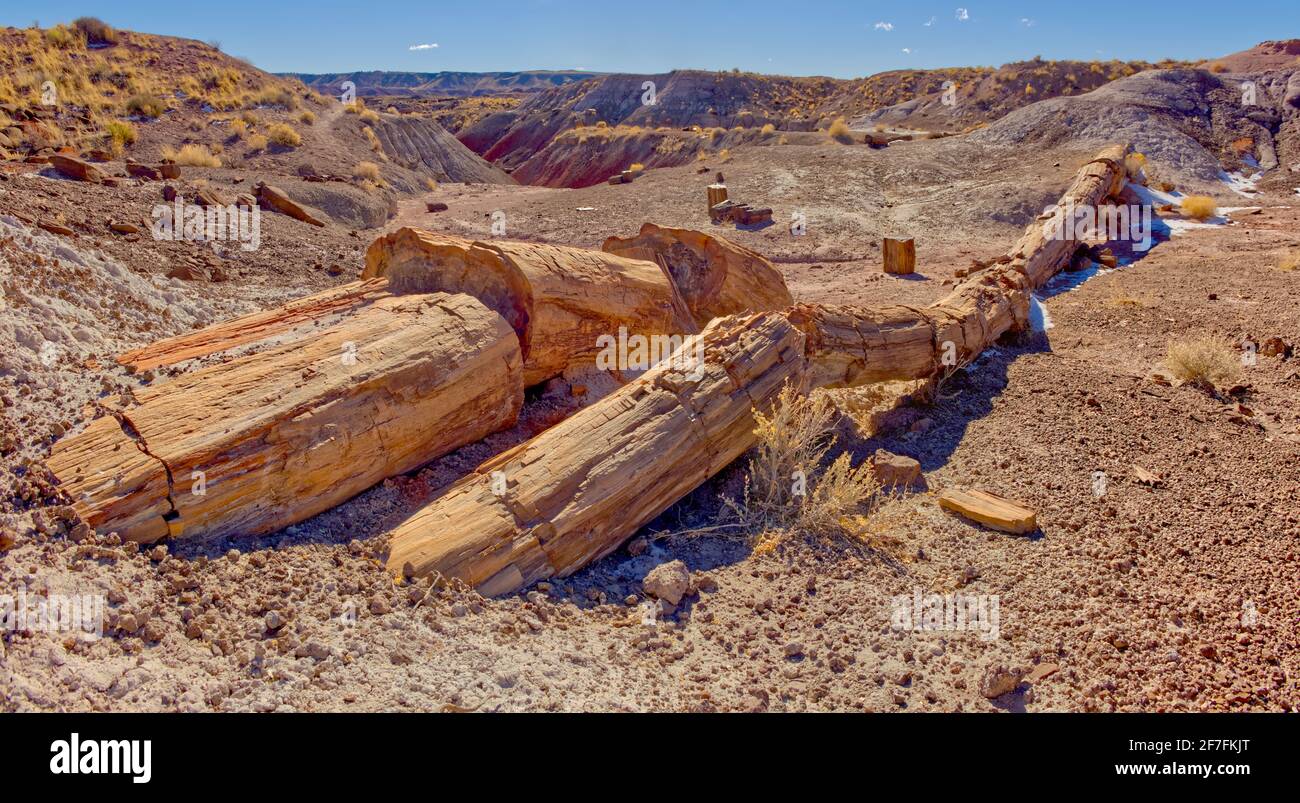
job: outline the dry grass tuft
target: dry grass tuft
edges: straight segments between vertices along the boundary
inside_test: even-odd
[[[847,123],[843,117],[838,117],[833,121],[828,130],[828,135],[834,140],[843,144],[851,144],[853,141],[853,135]]]
[[[1294,251],[1281,257],[1278,264],[1278,270],[1285,272],[1291,272],[1300,269],[1300,251]]]
[[[110,145],[114,154],[119,155],[124,151],[126,147],[136,142],[138,138],[138,133],[134,125],[127,121],[117,120],[111,120],[105,125],[105,130],[110,140]]]
[[[870,465],[865,461],[855,469],[848,454],[842,454],[823,470],[821,466],[836,440],[833,431],[837,415],[833,401],[824,393],[804,397],[787,384],[768,413],[755,410],[757,445],[751,455],[742,501],[724,500],[743,528],[755,536],[758,551],[767,551],[793,535],[856,539],[857,521],[852,520],[857,513],[868,512],[880,489]]]
[[[153,95],[145,93],[141,93],[132,96],[126,103],[126,112],[147,118],[156,118],[162,115],[167,109],[167,104],[159,98]]]
[[[379,122],[380,118],[378,113],[369,109],[363,109],[359,111],[359,115],[362,122],[369,125],[373,125]]]
[[[268,137],[262,134],[254,134],[248,137],[247,141],[249,152],[257,152],[264,151],[269,145],[269,141]]]
[[[354,178],[365,181],[369,181],[378,184],[381,180],[381,175],[379,166],[375,163],[370,161],[362,161],[354,166],[352,174]]]
[[[764,135],[768,135],[772,134],[776,131],[774,124],[770,123],[766,123],[760,130],[760,134]]]
[[[1125,159],[1125,167],[1127,175],[1130,179],[1136,179],[1144,168],[1147,160],[1144,154],[1134,152],[1127,155]]]
[[[1213,217],[1217,214],[1217,203],[1210,196],[1188,196],[1181,201],[1180,208],[1184,216],[1198,220],[1206,220]]]
[[[302,144],[302,136],[287,124],[277,123],[272,125],[267,129],[267,134],[271,142],[283,147],[292,148],[296,148]]]
[[[316,115],[312,112],[308,110],[304,110],[299,116],[299,121],[305,125],[313,125],[316,120]]]
[[[180,165],[206,167],[221,167],[221,161],[206,147],[196,144],[185,144],[178,150],[168,146],[162,147],[162,155],[164,159],[169,159]]]
[[[1204,336],[1198,338],[1172,342],[1168,345],[1165,362],[1176,378],[1188,383],[1215,388],[1226,387],[1240,375],[1241,365],[1238,352],[1230,342],[1218,336]]]

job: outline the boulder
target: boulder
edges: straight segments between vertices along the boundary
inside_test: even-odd
[[[180,166],[173,163],[163,163],[158,168],[161,175],[164,179],[171,180],[178,180],[181,176]]]
[[[881,448],[871,458],[872,469],[880,485],[884,488],[904,488],[914,484],[921,478],[921,467],[920,462],[912,458],[895,454]]]
[[[75,180],[93,183],[102,183],[104,175],[100,169],[86,161],[70,156],[59,154],[53,154],[50,158],[50,163],[60,174]]]
[[[274,186],[259,181],[256,188],[257,197],[262,207],[280,212],[301,221],[317,226],[324,227],[325,223],[314,216],[304,207],[291,199],[286,192]]]

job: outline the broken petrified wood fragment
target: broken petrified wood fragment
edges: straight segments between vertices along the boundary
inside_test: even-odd
[[[701,336],[705,363],[700,374],[663,364],[540,435],[490,460],[394,530],[387,565],[393,573],[421,577],[437,572],[446,578],[458,577],[488,595],[508,592],[547,577],[566,575],[617,548],[620,543],[691,490],[732,462],[755,443],[753,408],[767,406],[788,381],[799,389],[803,373],[803,336],[778,312],[715,321]]]
[[[594,366],[601,336],[617,336],[621,327],[634,334],[648,336],[692,333],[699,330],[664,270],[652,262],[578,248],[509,241],[481,242],[407,227],[375,240],[368,250],[363,278],[387,277],[394,292],[451,292],[471,295],[502,315],[518,334],[524,359],[524,380],[529,387],[585,364]]]
[[[938,502],[941,507],[993,529],[1014,534],[1026,534],[1037,530],[1036,515],[1032,509],[1003,497],[979,490],[948,489],[939,494]]]
[[[503,318],[466,295],[431,294],[381,298],[340,323],[307,338],[206,368],[136,392],[139,405],[93,421],[83,432],[58,442],[47,463],[87,523],[101,532],[115,531],[126,540],[149,542],[168,536],[212,537],[261,534],[299,522],[336,505],[388,477],[410,471],[439,456],[513,424],[523,402],[522,367],[517,338]]]

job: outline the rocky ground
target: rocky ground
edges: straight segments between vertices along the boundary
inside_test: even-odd
[[[860,461],[881,448],[920,461],[924,485],[880,506],[864,546],[790,541],[761,555],[727,530],[713,530],[720,495],[738,492],[744,465],[733,467],[669,511],[624,549],[576,575],[503,599],[484,599],[470,590],[395,584],[382,566],[386,532],[430,496],[487,458],[559,421],[575,404],[565,395],[532,392],[520,424],[300,525],[265,538],[139,548],[86,534],[41,481],[40,457],[101,393],[121,393],[144,379],[101,368],[117,350],[349,278],[326,269],[337,258],[354,272],[367,237],[270,216],[270,263],[215,284],[166,279],[171,243],[126,245],[101,232],[85,198],[139,215],[157,184],[114,191],[16,175],[0,186],[8,283],[39,302],[5,312],[14,350],[60,298],[57,281],[44,290],[33,253],[120,308],[128,325],[95,325],[95,310],[79,299],[69,313],[93,335],[70,360],[50,366],[24,351],[25,381],[2,388],[5,407],[8,527],[18,538],[0,557],[0,589],[28,594],[103,593],[108,601],[105,637],[13,631],[0,640],[0,706],[5,710],[772,710],[1291,710],[1300,704],[1296,658],[1296,560],[1300,369],[1286,354],[1259,357],[1234,393],[1217,396],[1157,378],[1168,339],[1209,332],[1239,341],[1296,343],[1300,321],[1293,303],[1300,274],[1276,269],[1297,246],[1300,215],[1280,193],[1257,198],[1228,225],[1191,229],[1118,271],[1064,281],[1044,294],[1051,327],[1006,343],[948,380],[933,405],[906,399],[896,411],[869,420],[851,394],[840,394],[839,446]],[[793,238],[784,225],[734,236],[777,260],[800,299],[811,301],[927,303],[972,259],[1002,253],[1034,213],[1056,197],[1083,158],[1066,151],[1017,154],[938,141],[879,150],[830,143],[739,152],[729,163],[653,171],[632,184],[572,191],[453,185],[405,206],[390,226],[414,222],[485,235],[492,211],[505,210],[509,236],[594,246],[609,234],[629,234],[652,212],[657,223],[703,227],[703,185],[722,169],[736,196],[786,210],[807,208],[810,234]],[[986,530],[940,511],[932,493],[959,484],[1002,493],[1037,508],[1041,531],[1022,538]],[[997,627],[986,631],[895,630],[895,598],[959,592],[998,606]],[[878,279],[878,236],[905,231],[919,237],[919,279]],[[39,232],[20,218],[42,213],[73,218],[75,238]],[[647,618],[647,600],[682,596]],[[431,216],[421,204],[439,198],[451,208]],[[159,305],[176,309],[170,323],[152,316]]]

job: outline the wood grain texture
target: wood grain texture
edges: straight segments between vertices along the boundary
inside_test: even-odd
[[[387,564],[396,575],[460,577],[486,594],[503,594],[549,576],[564,576],[606,554],[664,510],[749,449],[755,443],[753,408],[768,405],[787,381],[799,386],[804,374],[802,335],[778,312],[718,320],[702,334],[706,364],[698,374],[663,364],[533,439],[490,460],[394,530]]]
[[[781,274],[770,261],[756,253],[721,237],[691,230],[670,228],[645,223],[637,236],[630,238],[609,237],[601,247],[608,253],[657,262],[672,278],[699,326],[703,327],[716,318],[737,314],[785,309],[794,302]]]
[[[525,383],[531,386],[588,364],[594,368],[600,335],[617,335],[620,327],[645,336],[695,333],[699,329],[677,297],[669,277],[655,263],[584,249],[540,244],[503,241],[482,242],[405,227],[376,240],[368,250],[363,278],[387,277],[395,292],[466,292],[503,316],[517,332],[523,350]]]
[[[85,431],[56,443],[49,465],[89,525],[103,532],[116,531],[125,539],[149,542],[163,536],[255,535],[294,524],[342,502],[387,477],[407,472],[445,453],[514,424],[523,400],[522,362],[516,336],[504,319],[467,295],[421,294],[383,297],[318,335],[183,375],[137,392],[139,405],[93,422]],[[205,493],[193,492],[200,471]]]
[[[273,339],[295,339],[305,336],[315,329],[334,323],[377,299],[387,295],[387,279],[372,279],[353,282],[295,300],[281,306],[221,322],[205,328],[163,340],[123,353],[116,358],[117,362],[133,371],[148,370],[226,351],[241,346]]]

